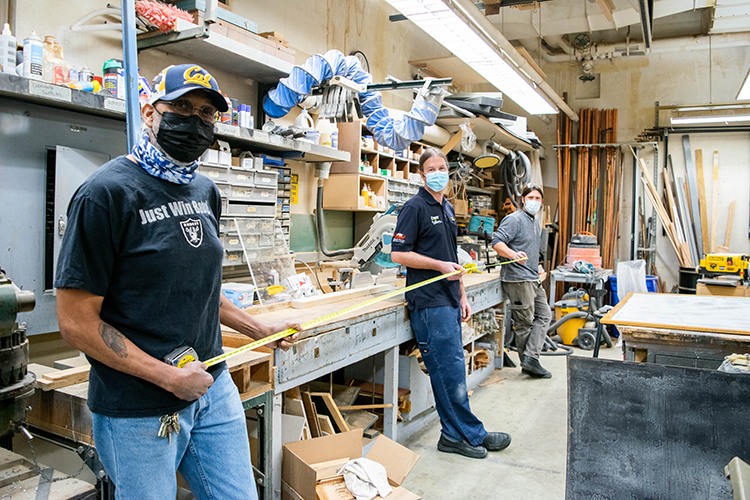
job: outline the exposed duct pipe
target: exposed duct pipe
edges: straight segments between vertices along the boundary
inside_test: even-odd
[[[550,100],[562,111],[574,121],[579,121],[578,115],[573,111],[541,76],[536,71],[528,62],[525,58],[521,56],[511,44],[497,29],[488,18],[479,11],[471,0],[450,0],[450,3],[454,4],[470,17],[473,22],[479,27],[489,39],[493,41],[518,69],[523,71],[533,83],[537,85]]]
[[[567,41],[563,36],[559,35],[553,35],[551,36],[545,36],[544,40],[548,45],[562,49],[566,54],[573,56],[575,55],[575,51],[571,45]]]
[[[696,37],[680,37],[653,41],[651,54],[668,53],[684,51],[709,50],[709,36],[698,36]],[[621,43],[597,45],[594,57],[598,59],[612,59],[616,57],[647,55],[642,49],[642,42],[631,43],[629,51],[626,42]],[[745,47],[750,46],[750,33],[728,33],[719,35],[711,35],[710,49],[714,50],[720,48]],[[551,54],[543,49],[542,54],[545,61],[554,63],[563,62],[571,62],[571,56],[567,54]],[[636,50],[639,46],[641,50]]]

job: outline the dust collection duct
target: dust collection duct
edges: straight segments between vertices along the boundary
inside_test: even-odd
[[[288,77],[281,79],[278,86],[269,92],[264,99],[263,107],[267,115],[273,118],[280,118],[305,99],[312,89],[335,76],[342,76],[359,84],[367,85],[372,83],[372,76],[361,68],[359,61],[353,56],[345,56],[337,50],[331,50],[322,55],[314,54],[301,66],[294,66]],[[422,138],[425,128],[434,124],[445,93],[440,87],[421,88],[413,104],[411,111],[398,120],[390,117],[387,109],[383,106],[381,93],[376,91],[359,92],[358,97],[366,122],[366,126],[373,134],[377,142],[396,150],[405,150],[411,142]]]

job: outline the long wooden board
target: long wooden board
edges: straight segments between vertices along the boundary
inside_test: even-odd
[[[750,316],[742,312],[750,310],[750,297],[732,297],[671,294],[647,294],[629,293],[616,307],[604,316],[601,323],[637,327],[667,329],[685,331],[750,335]]]
[[[698,148],[695,152],[696,171],[697,175],[699,208],[700,214],[700,225],[702,233],[702,250],[704,254],[709,253],[709,242],[708,227],[705,184],[702,150]]]
[[[312,297],[294,300],[290,303],[294,309],[304,309],[343,301],[355,298],[363,297],[367,295],[377,294],[393,288],[389,285],[377,285],[370,287],[352,290],[348,290]]]
[[[719,189],[718,182],[719,156],[718,151],[714,151],[713,158],[713,170],[712,201],[711,239],[710,250],[712,252],[716,252],[717,240],[718,212]]]
[[[736,200],[732,200],[730,204],[727,222],[724,245],[722,246],[717,246],[717,250],[720,252],[725,253],[729,252],[731,237],[734,214],[735,208]]]
[[[693,161],[689,137],[688,135],[683,135],[682,139],[685,158],[687,175],[689,191],[688,191],[690,203],[691,218],[694,225],[696,246],[698,250],[703,248],[702,231],[699,207],[699,199],[697,185],[697,177],[695,165]]]

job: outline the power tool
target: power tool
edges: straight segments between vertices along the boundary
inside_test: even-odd
[[[748,280],[748,269],[750,266],[750,256],[739,254],[728,254],[722,253],[720,254],[707,254],[700,262],[700,273],[707,277],[716,277],[732,275],[740,276],[742,280]]]

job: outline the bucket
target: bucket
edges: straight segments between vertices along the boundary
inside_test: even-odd
[[[683,267],[679,267],[679,281],[678,290],[680,294],[696,294],[697,282],[699,278],[699,274],[695,268]]]

